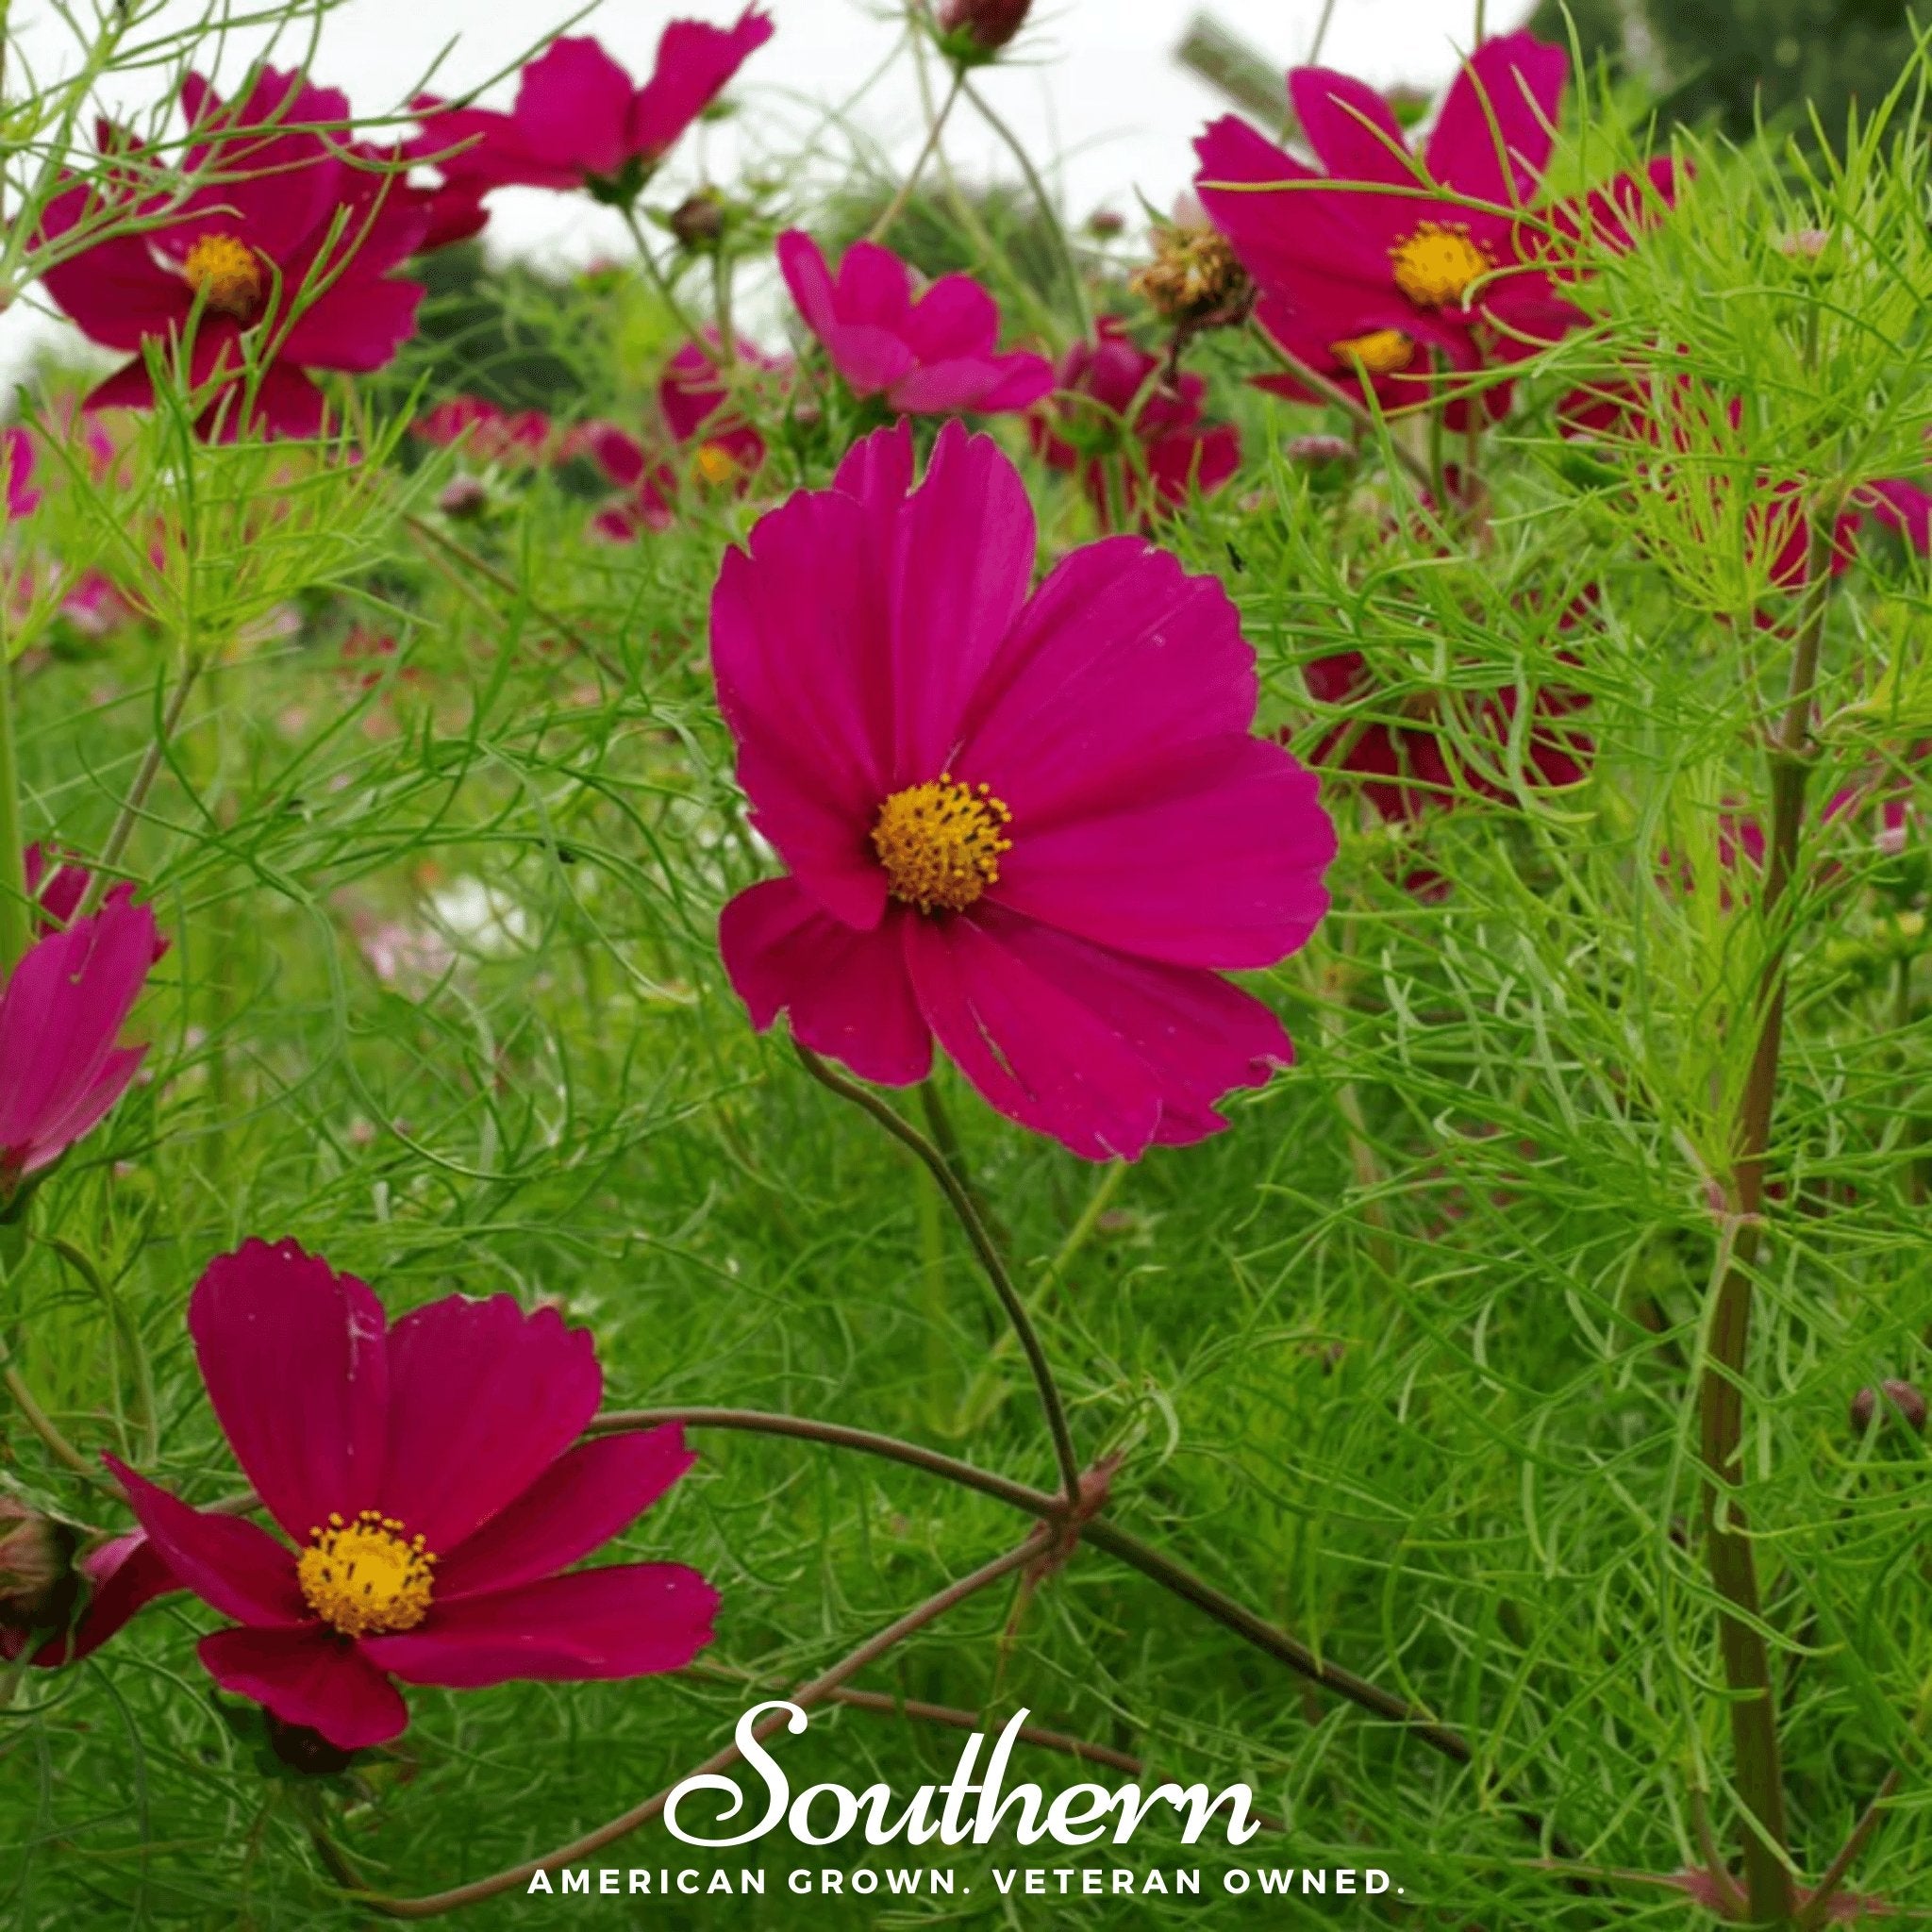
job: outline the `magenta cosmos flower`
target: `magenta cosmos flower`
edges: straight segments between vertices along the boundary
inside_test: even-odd
[[[24,1654],[31,1666],[47,1670],[81,1661],[115,1635],[147,1604],[182,1587],[144,1534],[137,1532],[101,1541],[80,1554],[73,1564],[71,1578],[58,1593],[68,1600],[58,1607],[59,1626],[47,1630],[47,1620],[36,1614],[11,1614],[5,1600],[9,1535],[0,1533],[0,1663],[17,1661]],[[5,1511],[0,1508],[0,1532],[6,1531]]]
[[[1556,116],[1568,72],[1568,54],[1521,32],[1484,42],[1452,85],[1423,153],[1413,154],[1389,103],[1365,84],[1332,70],[1299,68],[1288,79],[1301,130],[1326,173],[1298,161],[1237,118],[1218,120],[1196,143],[1200,199],[1257,283],[1259,325],[1317,372],[1374,392],[1386,408],[1428,400],[1439,358],[1453,375],[1516,360],[1574,325],[1579,314],[1557,292],[1582,242],[1620,247],[1671,183],[1668,167],[1654,169],[1647,188],[1624,176],[1578,202],[1530,208],[1551,158]],[[1292,377],[1263,384],[1300,395]],[[1486,407],[1494,413],[1507,398],[1491,390]]]
[[[199,1511],[109,1457],[142,1528],[183,1584],[235,1624],[200,1641],[200,1658],[218,1683],[346,1750],[382,1743],[406,1728],[408,1711],[394,1682],[471,1689],[514,1679],[582,1680],[633,1677],[683,1667],[709,1640],[718,1595],[697,1573],[677,1564],[630,1563],[577,1572],[570,1567],[625,1528],[691,1465],[678,1426],[577,1441],[598,1408],[603,1381],[589,1332],[568,1328],[554,1308],[526,1315],[510,1297],[444,1297],[390,1324],[371,1290],[290,1242],[253,1241],[210,1264],[190,1299],[189,1326],[212,1407],[241,1466],[288,1542],[241,1517]]]
[[[1349,713],[1324,736],[1313,756],[1317,765],[1337,768],[1357,781],[1363,796],[1383,821],[1415,823],[1426,813],[1470,796],[1502,803],[1515,795],[1507,775],[1523,697],[1514,685],[1451,700],[1433,694],[1424,703],[1382,698],[1361,654],[1348,651],[1307,663],[1303,673],[1311,695],[1320,703]],[[1521,752],[1523,779],[1532,785],[1560,789],[1582,782],[1594,746],[1572,719],[1589,702],[1579,693],[1546,685],[1534,692]],[[1479,762],[1473,763],[1458,746],[1444,707],[1451,701],[1462,707],[1461,735],[1477,746]]]
[[[836,277],[817,243],[801,230],[781,234],[775,247],[780,269],[804,321],[824,347],[841,377],[858,397],[881,396],[890,408],[905,414],[995,413],[1028,408],[1053,388],[1053,367],[1044,358],[1025,352],[997,353],[1001,316],[991,294],[979,283],[964,274],[948,274],[920,291],[912,266],[892,252],[871,242],[857,242],[842,256]]]
[[[686,342],[671,359],[658,388],[658,410],[682,460],[675,463],[611,422],[589,423],[572,436],[573,445],[586,451],[623,494],[597,512],[592,526],[603,535],[623,541],[635,540],[642,530],[666,530],[675,520],[677,496],[687,478],[704,491],[743,493],[768,453],[763,437],[735,407],[717,364],[695,342]],[[753,343],[741,340],[736,348],[739,367],[769,375],[790,368],[789,358],[767,357]]]
[[[344,95],[310,86],[297,74],[266,69],[241,101],[225,105],[195,75],[181,90],[192,135],[181,168],[203,180],[177,209],[137,149],[116,160],[110,191],[128,214],[150,224],[138,232],[112,235],[47,272],[45,284],[68,315],[95,343],[135,356],[88,397],[88,407],[148,407],[154,399],[142,344],[193,341],[188,371],[194,386],[220,385],[200,427],[232,436],[245,429],[304,438],[323,432],[325,406],[311,371],[367,372],[385,366],[412,329],[423,289],[391,274],[430,234],[429,197],[345,158],[345,146],[311,130],[351,118]],[[82,183],[65,190],[48,208],[44,228],[50,238],[65,233],[98,205],[98,188]],[[245,342],[258,351],[262,370],[251,419],[241,422]]]
[[[991,440],[947,424],[916,491],[910,428],[905,423],[857,443],[827,491],[799,493],[756,525],[748,551],[727,555],[713,596],[711,632],[716,680],[757,827],[779,852],[789,874],[749,888],[724,908],[720,938],[728,973],[760,1030],[786,1009],[796,1040],[886,1085],[925,1078],[935,1039],[999,1111],[1090,1158],[1138,1157],[1152,1142],[1185,1143],[1224,1126],[1215,1101],[1289,1063],[1291,1043],[1274,1014],[1220,973],[1272,965],[1303,945],[1328,904],[1322,879],[1336,844],[1313,778],[1280,745],[1255,738],[1256,662],[1223,588],[1131,535],[1074,550],[1034,591],[1035,522],[1019,473]]]
[[[652,78],[639,87],[593,37],[559,38],[524,69],[510,112],[451,107],[435,95],[419,96],[411,105],[425,131],[411,148],[417,158],[434,161],[449,183],[481,193],[511,184],[589,192],[623,206],[632,203],[665,153],[718,96],[749,57],[773,37],[774,24],[761,10],[750,7],[728,30],[688,20],[672,21],[662,31]]]
[[[15,1199],[23,1183],[46,1169],[105,1117],[131,1083],[146,1048],[119,1046],[119,1035],[158,956],[158,935],[151,910],[121,898],[31,944],[0,991],[0,1216]]]
[[[1154,380],[1161,359],[1133,344],[1120,317],[1101,317],[1093,341],[1073,344],[1058,363],[1053,410],[1034,417],[1029,425],[1034,446],[1056,470],[1078,474],[1104,527],[1135,522],[1150,497],[1166,511],[1182,508],[1196,490],[1206,494],[1226,482],[1240,467],[1240,437],[1232,425],[1204,423],[1205,380],[1191,372],[1169,382]]]

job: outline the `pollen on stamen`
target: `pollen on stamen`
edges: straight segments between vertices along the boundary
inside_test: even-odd
[[[1490,253],[1472,235],[1466,225],[1424,222],[1391,250],[1391,270],[1396,285],[1408,299],[1423,307],[1439,308],[1458,302],[1470,287],[1495,266]]]
[[[181,274],[192,291],[203,298],[208,308],[244,322],[254,319],[261,304],[265,278],[261,259],[255,249],[237,236],[220,233],[204,235],[192,245],[181,264]]]
[[[332,1511],[326,1526],[312,1529],[310,1546],[297,1557],[297,1579],[305,1598],[316,1616],[342,1634],[353,1638],[408,1630],[423,1623],[432,1602],[435,1556],[426,1549],[422,1534],[408,1535],[402,1521],[367,1508],[350,1524]]]
[[[938,778],[891,793],[881,805],[871,834],[872,844],[887,874],[891,895],[927,914],[967,908],[1000,879],[999,858],[1012,847],[1005,832],[1013,818],[1009,808],[984,783],[973,786],[945,772]]]

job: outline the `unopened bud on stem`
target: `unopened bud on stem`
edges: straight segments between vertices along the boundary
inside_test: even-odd
[[[950,57],[966,66],[991,58],[1013,40],[1027,17],[1032,0],[939,0],[936,24],[942,47]]]

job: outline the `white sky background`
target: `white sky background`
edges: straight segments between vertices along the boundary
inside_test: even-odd
[[[1158,208],[1171,206],[1191,174],[1191,140],[1227,103],[1172,58],[1201,0],[1039,0],[1012,60],[983,72],[976,84],[1024,142],[1075,220],[1104,205],[1134,217],[1137,192]],[[743,68],[734,93],[744,112],[679,148],[658,185],[668,201],[703,168],[728,184],[741,158],[791,159],[820,127],[818,168],[835,179],[853,136],[824,127],[824,110],[845,104],[904,41],[904,11],[891,0],[766,0],[778,32]],[[380,115],[398,106],[436,62],[435,91],[455,96],[489,81],[573,17],[569,0],[347,0],[323,20],[313,77],[345,89],[358,115]],[[1452,74],[1473,33],[1474,0],[1336,0],[1322,58],[1373,82],[1441,86]],[[584,197],[515,189],[492,196],[490,249],[565,265],[626,252],[621,226]],[[607,0],[572,31],[595,34],[641,80],[649,71],[658,32],[674,15],[729,24],[743,0]],[[1284,69],[1307,57],[1323,0],[1207,0],[1207,8]],[[905,50],[852,112],[857,128],[904,166],[925,132],[915,72]],[[43,0],[13,0],[17,52],[44,75],[75,65],[73,43]],[[1011,159],[963,102],[947,129],[946,153],[967,175],[1012,175]],[[19,378],[34,345],[61,330],[25,302],[0,317],[0,395]],[[230,34],[219,67],[232,81],[265,42],[259,29]],[[139,90],[165,84],[155,77],[111,81],[108,105],[121,109],[147,105]],[[155,25],[188,25],[208,9],[195,0],[169,0]],[[1491,0],[1490,30],[1513,25],[1529,0]],[[289,65],[307,44],[307,30],[284,39],[280,58]],[[514,82],[502,82],[485,99],[507,107]],[[227,0],[235,18],[259,9],[248,0]]]

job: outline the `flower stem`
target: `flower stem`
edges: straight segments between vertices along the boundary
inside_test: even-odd
[[[25,872],[25,840],[21,814],[19,771],[13,704],[13,666],[0,639],[0,982],[9,975],[31,943],[33,924]]]
[[[1096,1513],[1081,1524],[1081,1541],[1107,1552],[1314,1684],[1407,1730],[1425,1745],[1460,1766],[1474,1762],[1474,1749],[1462,1735],[1380,1687],[1318,1657],[1311,1649],[1201,1578],[1186,1566]],[[814,1441],[883,1457],[958,1484],[1054,1524],[1064,1512],[1061,1499],[918,1444],[839,1424],[770,1411],[689,1407],[604,1412],[586,1434],[608,1434],[673,1424]],[[1533,1837],[1542,1840],[1542,1821],[1506,1790],[1498,1792]],[[1561,1834],[1551,1831],[1548,1840],[1555,1856],[1568,1859],[1577,1856]]]
[[[1067,282],[1079,338],[1084,341],[1092,334],[1092,324],[1084,287],[1065,227],[1024,144],[960,73],[957,82],[992,131],[1013,154],[1041,217],[1051,232]]]
[[[184,660],[181,673],[170,696],[158,726],[144,754],[134,781],[118,812],[75,915],[83,918],[98,909],[161,767],[190,695],[205,663],[204,653],[191,649]]]
[[[1753,1541],[1736,1492],[1740,1484],[1744,1391],[1753,1306],[1753,1271],[1762,1244],[1766,1158],[1775,1101],[1788,980],[1790,924],[1786,903],[1794,877],[1807,798],[1811,715],[1830,587],[1835,513],[1814,507],[1807,563],[1810,603],[1795,639],[1785,711],[1768,752],[1772,818],[1760,920],[1770,944],[1759,979],[1757,1036],[1737,1122],[1730,1194],[1737,1237],[1713,1299],[1698,1393],[1701,1457],[1706,1468],[1706,1537],[1711,1580],[1720,1597],[1720,1646],[1727,1688],[1738,1794],[1743,1810],[1743,1853],[1748,1907],[1754,1924],[1787,1925],[1794,1910],[1774,1690],[1762,1623]]]
[[[675,1784],[588,1833],[532,1860],[452,1890],[413,1898],[355,1893],[356,1903],[384,1917],[410,1920],[431,1918],[525,1886],[535,1874],[586,1858],[662,1814]],[[1038,1529],[1022,1543],[951,1584],[886,1626],[821,1674],[792,1690],[789,1702],[805,1710],[830,1698],[848,1679],[922,1628],[1015,1571],[1037,1560],[1049,1539]],[[742,1754],[736,1740],[711,1756],[677,1783],[694,1776],[716,1776],[741,1761]],[[788,1713],[773,1712],[749,1734],[760,1742],[787,1726]]]
[[[807,1071],[829,1090],[862,1108],[918,1157],[940,1186],[969,1241],[1027,1357],[1058,1466],[1063,1507],[1071,1515],[1080,1504],[1080,1474],[1061,1394],[1024,1304],[966,1188],[938,1147],[869,1090],[837,1073],[809,1049],[794,1040],[794,1049]]]
[[[943,129],[963,88],[964,70],[956,68],[952,84],[931,123],[926,140],[902,183],[865,238],[874,243],[880,243],[904,211],[926,165],[937,150]]]

